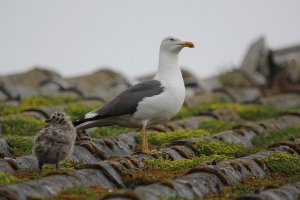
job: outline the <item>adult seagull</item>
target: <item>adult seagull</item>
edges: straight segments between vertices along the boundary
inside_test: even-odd
[[[142,152],[149,153],[146,128],[150,125],[162,123],[172,118],[180,109],[183,104],[185,97],[185,88],[181,72],[178,63],[178,53],[185,47],[194,48],[194,44],[191,42],[184,41],[174,37],[167,37],[162,40],[160,47],[158,70],[153,80],[148,81],[137,84],[127,89],[121,93],[111,101],[106,104],[102,107],[92,111],[86,114],[73,122],[78,131],[94,127],[110,126],[117,125],[127,127],[141,128],[142,144]]]

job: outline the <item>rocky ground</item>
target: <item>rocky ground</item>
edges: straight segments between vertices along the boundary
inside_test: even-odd
[[[187,90],[187,97],[184,105],[176,117],[167,123],[151,127],[148,139],[154,151],[150,154],[140,153],[140,139],[139,130],[117,127],[105,127],[92,129],[78,136],[72,157],[61,164],[61,168],[57,171],[53,165],[46,165],[40,174],[37,161],[32,154],[32,145],[34,134],[45,126],[45,120],[55,111],[63,111],[74,119],[103,104],[133,83],[120,74],[109,70],[101,70],[93,74],[65,79],[54,72],[42,69],[34,69],[28,72],[1,77],[0,100],[0,199],[135,199],[280,199],[300,199],[300,76],[292,79],[287,70],[289,65],[283,63],[291,63],[296,70],[295,57],[288,57],[296,48],[274,51],[272,59],[276,61],[280,69],[274,79],[263,73],[262,67],[270,68],[275,62],[268,61],[262,65],[262,60],[271,55],[263,44],[263,40],[258,40],[251,46],[240,68],[221,74],[201,82],[191,73],[185,70],[183,74]],[[138,79],[145,80],[152,76],[146,76]]]

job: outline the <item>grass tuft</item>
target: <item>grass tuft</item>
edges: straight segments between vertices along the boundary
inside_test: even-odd
[[[164,171],[174,171],[187,170],[201,165],[205,163],[206,162],[215,160],[216,161],[222,161],[228,159],[228,156],[224,155],[213,155],[207,156],[203,155],[203,156],[190,159],[185,159],[170,161],[172,160],[166,160],[162,158],[156,159],[147,159],[146,162],[146,167],[152,169],[158,169]]]
[[[109,127],[103,127],[97,128],[91,131],[91,136],[94,138],[103,137],[114,136],[118,135],[122,133],[126,133],[131,131],[135,131],[137,129],[131,128],[127,128],[115,126],[111,126]]]
[[[254,148],[245,147],[244,145],[240,144],[235,144],[219,141],[199,141],[201,140],[197,141],[193,147],[195,149],[201,153],[208,156],[213,155],[224,155],[234,157],[239,157],[247,155],[256,151],[256,149]]]
[[[37,96],[27,97],[21,100],[21,102],[20,107],[24,108],[41,107],[45,107],[57,105],[62,104],[71,103],[79,100],[80,99],[68,96],[50,96],[40,95],[42,96]]]
[[[19,179],[9,174],[2,172],[0,172],[0,186],[5,186],[9,184],[21,183],[22,181]]]
[[[8,115],[20,113],[21,111],[29,108],[38,107],[47,107],[56,105],[69,103],[78,101],[80,99],[68,96],[48,96],[40,95],[42,96],[37,96],[27,97],[21,100],[20,105],[18,106],[8,106],[3,103],[0,102],[0,115]]]
[[[262,147],[265,148],[273,144],[277,143],[281,141],[286,141],[292,138],[295,138],[300,137],[300,126],[298,125],[296,126],[290,127],[275,131],[266,136],[267,135],[256,135],[252,140],[253,145],[258,147]]]
[[[201,112],[204,112],[213,109],[213,110],[220,109],[235,109],[241,118],[245,120],[257,121],[258,120],[274,117],[278,115],[283,110],[281,110],[276,107],[271,105],[253,104],[246,104],[244,105],[236,103],[224,101],[218,100],[220,101],[214,101],[206,102],[190,107],[183,106],[179,113],[177,114],[176,118],[183,118],[195,115]]]
[[[166,132],[149,132],[148,135],[148,142],[153,145],[163,145],[161,144],[172,142],[177,140],[182,139],[190,138],[208,134],[210,133],[205,130],[201,129],[194,130],[190,129],[191,130],[178,130],[170,132],[164,133]],[[141,141],[141,137],[140,134],[137,138],[138,143],[142,142]]]
[[[46,123],[40,120],[35,119],[31,118],[21,117],[13,117],[9,118],[5,118],[1,120],[2,126],[3,124],[4,135],[15,135],[26,136],[30,136],[34,135],[46,125]]]
[[[33,143],[33,139],[27,137],[14,135],[7,135],[9,136],[5,136],[5,138],[10,148],[11,153],[15,156],[19,156],[31,154],[32,153]]]
[[[300,175],[300,156],[284,152],[281,152],[274,154],[265,158],[264,160],[271,171],[271,172],[275,172],[282,173],[288,175]]]
[[[232,186],[226,186],[216,193],[210,193],[198,199],[198,200],[215,199],[230,200],[235,199],[240,196],[258,191],[264,190],[266,188],[276,188],[288,183],[292,183],[297,181],[299,180],[299,176],[288,176],[284,174],[278,173],[271,173],[271,174],[265,177],[261,178],[251,176],[244,178],[241,182],[236,185]]]
[[[221,120],[213,119],[211,120],[207,120],[200,123],[199,128],[202,129],[203,129],[211,133],[216,133],[221,132],[232,129],[233,128],[240,124],[241,123],[237,121],[229,122],[225,122]]]

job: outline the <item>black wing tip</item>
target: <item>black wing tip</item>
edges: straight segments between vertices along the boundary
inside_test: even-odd
[[[104,117],[100,115],[97,115],[93,117],[87,118],[85,114],[84,116],[83,116],[78,119],[72,121],[73,125],[76,127],[86,122],[96,120]]]
[[[72,121],[73,125],[76,127],[83,123],[87,121],[88,120],[83,117],[85,116],[81,117],[78,119]]]

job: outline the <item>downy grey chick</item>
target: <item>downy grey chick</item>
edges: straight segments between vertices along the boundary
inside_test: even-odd
[[[59,167],[59,162],[64,160],[72,154],[76,137],[76,131],[69,117],[64,113],[60,112],[56,112],[51,115],[51,117],[45,121],[49,124],[44,128],[38,132],[34,140],[33,152],[37,158],[40,172],[44,163],[55,164],[57,170]]]

